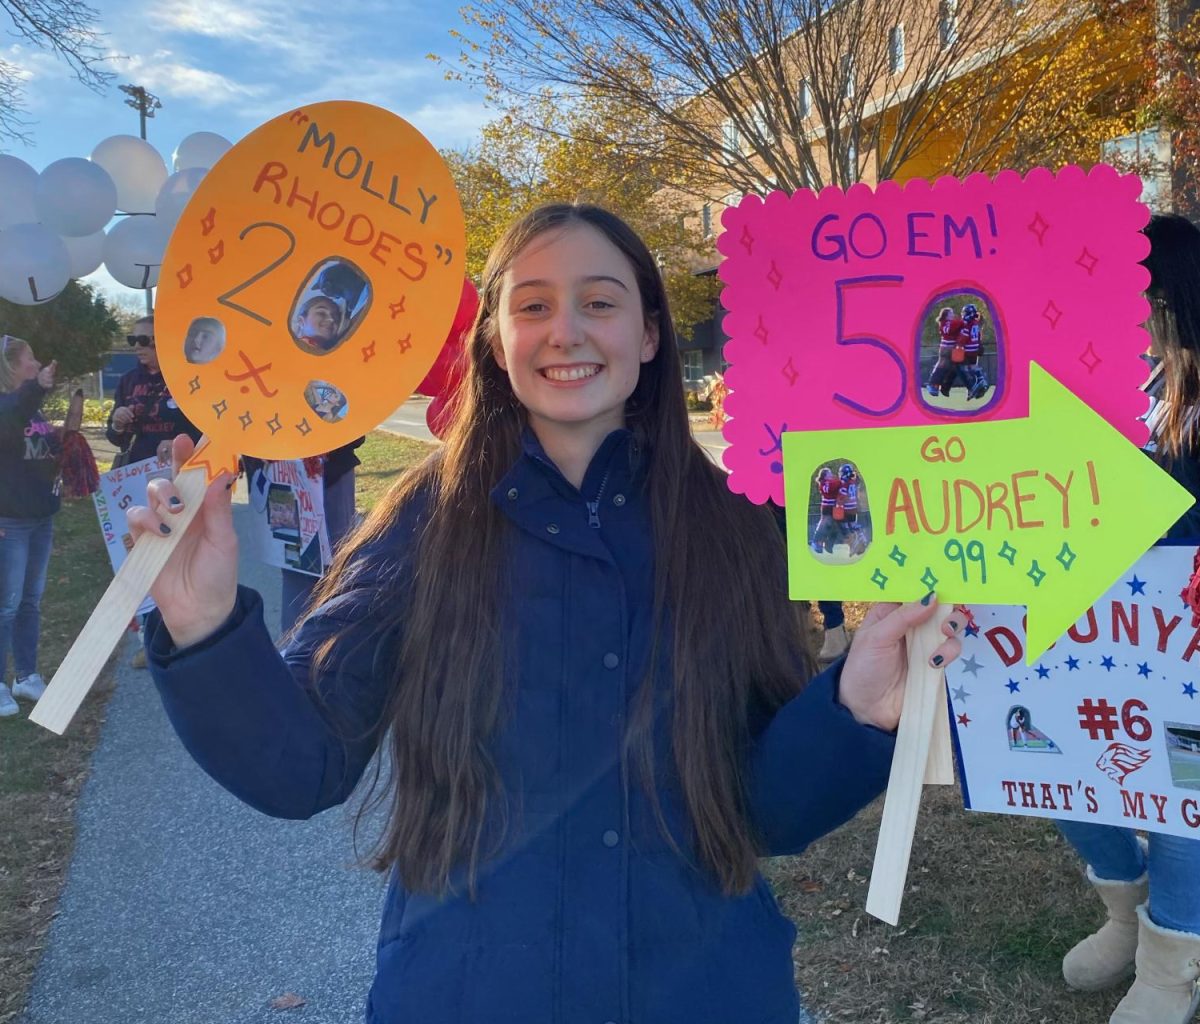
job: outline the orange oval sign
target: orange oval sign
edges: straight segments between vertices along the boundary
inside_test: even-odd
[[[448,169],[434,147],[410,124],[390,112],[360,102],[317,103],[270,120],[233,147],[203,179],[172,235],[161,272],[156,317],[159,359],[174,398],[211,442],[210,457],[249,454],[269,459],[295,458],[329,451],[375,428],[414,390],[436,358],[455,314],[464,277],[465,229],[460,202]]]

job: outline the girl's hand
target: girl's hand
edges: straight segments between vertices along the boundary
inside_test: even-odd
[[[932,617],[937,609],[936,597],[930,594],[927,605],[917,601],[908,604],[882,603],[873,605],[855,635],[841,675],[840,701],[860,723],[873,725],[886,731],[894,731],[898,726],[908,674],[906,632]],[[931,659],[931,669],[943,669],[962,652],[958,634],[964,621],[961,613],[953,611],[940,630],[946,638],[936,649]]]
[[[112,424],[114,429],[119,433],[127,431],[133,423],[134,415],[132,410],[127,407],[117,407],[112,414]]]
[[[207,487],[200,510],[175,547],[150,592],[177,647],[187,647],[208,637],[226,621],[236,601],[238,543],[231,516],[231,489],[234,478],[226,472]],[[145,532],[153,535],[152,539],[171,534],[184,505],[172,481],[158,478],[148,484],[148,507],[132,506],[125,515],[135,542]],[[195,442],[183,434],[172,442],[173,477],[192,454]]]
[[[40,386],[44,389],[48,390],[53,388],[54,384],[57,365],[57,360],[52,360],[51,362],[40,369],[37,375],[37,379]]]

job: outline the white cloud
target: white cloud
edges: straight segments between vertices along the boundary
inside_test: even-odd
[[[141,85],[165,98],[173,97],[191,100],[206,108],[216,108],[230,103],[260,96],[264,91],[261,86],[240,82],[217,72],[172,59],[174,55],[169,51],[159,50],[149,58],[131,57],[126,66],[126,73]]]

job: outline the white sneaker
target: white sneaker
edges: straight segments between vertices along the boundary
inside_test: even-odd
[[[33,701],[38,701],[45,692],[46,686],[40,674],[34,673],[16,680],[12,687],[12,693],[14,697],[22,698]]]
[[[19,713],[19,707],[11,695],[8,687],[0,682],[0,717],[10,717]]]

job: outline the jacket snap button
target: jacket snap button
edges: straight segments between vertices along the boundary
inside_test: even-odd
[[[604,667],[608,669],[615,669],[618,665],[620,660],[617,654],[611,652],[604,654],[603,661]]]
[[[559,528],[557,524],[552,523],[547,525],[546,529],[549,534],[555,535],[560,532]]]
[[[614,830],[608,830],[603,833],[602,840],[603,844],[608,848],[612,848],[618,845],[619,841],[619,834]]]
[[[509,489],[507,493],[508,500],[516,500],[518,497],[518,489],[514,487]]]
[[[624,505],[626,500],[624,494],[616,494],[613,499],[613,504],[619,507]]]

